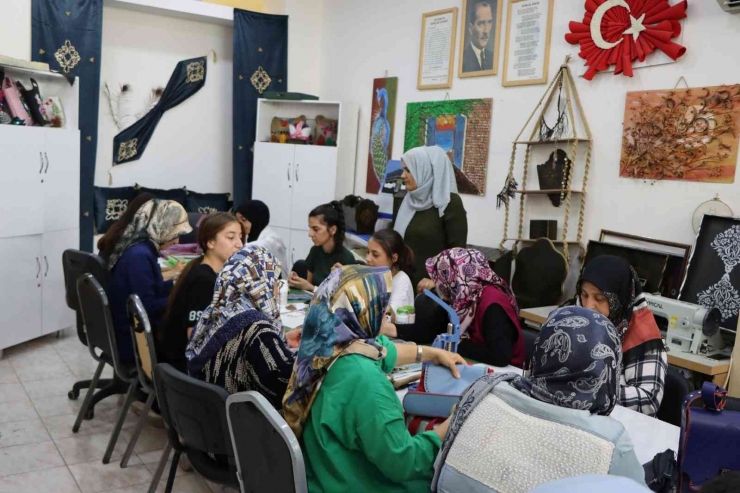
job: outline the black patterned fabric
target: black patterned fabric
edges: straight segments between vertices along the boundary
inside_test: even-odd
[[[187,209],[187,192],[185,188],[178,188],[163,190],[165,189],[155,189],[144,187],[140,187],[137,183],[136,187],[139,193],[151,193],[155,198],[165,200],[174,200]]]
[[[134,187],[119,187],[115,188],[103,187],[94,187],[94,211],[95,229],[98,234],[104,234],[125,212],[129,203],[138,193]]]
[[[190,213],[196,213],[207,214],[215,212],[229,211],[229,193],[200,193],[191,191],[187,191],[185,208]]]

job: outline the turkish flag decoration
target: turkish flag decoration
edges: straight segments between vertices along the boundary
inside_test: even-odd
[[[644,61],[648,55],[657,49],[667,54],[671,59],[676,60],[685,53],[686,48],[671,40],[680,35],[681,27],[678,21],[686,18],[687,0],[672,5],[666,0],[586,0],[585,5],[586,12],[582,22],[570,21],[569,26],[570,32],[565,35],[566,41],[571,44],[580,44],[579,56],[586,60],[585,64],[588,68],[583,78],[591,81],[596,73],[614,65],[614,74],[633,77],[632,64],[635,60]]]

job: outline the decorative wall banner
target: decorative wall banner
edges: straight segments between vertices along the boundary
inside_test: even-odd
[[[60,71],[71,83],[79,76],[80,89],[79,116],[80,143],[80,249],[92,252],[93,226],[94,185],[97,143],[102,33],[103,0],[32,0],[32,61],[48,63],[52,70]]]
[[[452,8],[422,14],[422,26],[417,84],[418,89],[429,89],[450,88],[452,84],[452,76],[457,24],[457,16],[458,8]]]
[[[607,69],[610,65],[615,65],[614,75],[633,76],[632,65],[635,60],[642,62],[657,49],[663,52],[675,61],[685,53],[686,48],[672,41],[681,34],[681,26],[679,20],[686,18],[687,1],[683,0],[673,5],[669,4],[668,0],[607,0],[602,2],[586,1],[586,12],[582,22],[571,21],[569,25],[570,32],[565,35],[565,40],[571,44],[579,44],[581,49],[579,56],[586,60],[585,66],[589,67],[583,77],[591,81],[596,73]]]
[[[464,17],[461,22],[460,51],[458,62],[458,77],[462,78],[484,76],[497,74],[498,66],[499,41],[500,37],[503,0],[463,0],[463,11]]]
[[[207,56],[180,61],[176,67],[159,101],[154,108],[135,123],[121,132],[114,138],[113,153],[113,166],[140,159],[144,152],[160,120],[165,112],[175,107],[195,94],[205,85],[207,70]]]
[[[412,103],[407,104],[404,146],[404,152],[415,147],[427,145],[437,145],[445,150],[454,166],[455,175],[459,193],[485,196],[493,99],[452,100]]]
[[[396,100],[398,81],[397,77],[374,79],[371,112],[371,124],[366,189],[367,193],[378,194],[385,177],[388,161],[391,157],[393,140],[393,131],[395,126]]]
[[[740,83],[739,85],[656,91],[627,92],[623,130],[623,140],[620,164],[620,177],[657,180],[664,179],[705,182],[734,183],[740,133]]]
[[[250,11],[234,9],[233,110],[233,197],[235,206],[252,197],[253,162],[253,150],[256,132],[257,99],[266,91],[288,91],[288,16],[264,14]]]
[[[550,50],[550,41],[552,26],[553,0],[510,0],[508,9],[502,85],[506,87],[526,85],[543,84],[547,82]]]

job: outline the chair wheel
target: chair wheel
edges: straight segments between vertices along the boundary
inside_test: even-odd
[[[68,396],[69,400],[77,400],[79,396],[79,391],[75,390],[72,390],[68,392]]]
[[[88,420],[92,420],[94,417],[94,411],[93,409],[89,409],[85,414],[84,419]]]

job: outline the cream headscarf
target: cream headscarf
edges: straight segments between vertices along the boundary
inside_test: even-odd
[[[412,149],[405,153],[401,158],[416,181],[419,188],[407,193],[399,209],[396,219],[394,229],[404,238],[406,230],[417,211],[422,211],[435,207],[439,210],[439,216],[442,217],[446,208],[450,201],[450,193],[457,193],[457,186],[451,162],[443,149],[437,146],[427,146]]]

